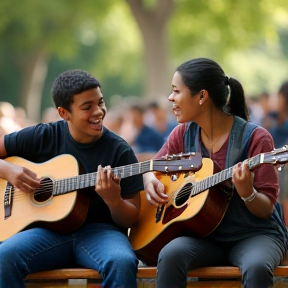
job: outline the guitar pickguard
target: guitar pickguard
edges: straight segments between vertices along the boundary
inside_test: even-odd
[[[187,208],[188,204],[186,204],[180,208],[177,208],[172,205],[169,206],[165,211],[164,216],[162,222],[164,224],[169,223],[169,222],[177,217],[182,214],[183,211]]]

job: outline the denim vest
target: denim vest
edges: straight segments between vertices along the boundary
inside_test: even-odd
[[[249,211],[235,189],[233,186],[234,191],[229,206],[221,222],[215,230],[206,237],[218,241],[237,241],[249,237],[264,234],[273,236],[284,245],[285,249],[287,249],[288,241],[287,229],[283,220],[283,216],[280,204],[276,202],[273,213],[269,219],[262,219],[255,216]],[[230,133],[229,138],[225,168],[228,168],[247,159],[248,152],[251,136],[253,132],[258,126],[250,122],[248,122],[237,116],[234,116],[234,122]],[[195,122],[191,122],[187,127],[184,136],[184,152],[197,152],[201,153],[202,157],[209,157],[208,152],[201,141],[200,134],[200,128]]]

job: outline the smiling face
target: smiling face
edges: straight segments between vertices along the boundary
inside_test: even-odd
[[[175,72],[172,81],[172,92],[170,96],[169,94],[168,100],[173,102],[173,112],[177,119],[178,123],[183,123],[191,121],[195,121],[201,114],[201,107],[199,104],[200,97],[200,93],[196,95],[192,96],[188,86],[186,86],[182,80],[181,74],[179,72]]]
[[[83,92],[79,94],[74,95],[72,105],[71,103],[70,110],[71,112],[62,107],[58,108],[59,115],[68,122],[69,129],[70,133],[74,140],[80,143],[88,143],[96,141],[102,136],[103,120],[107,112],[107,109],[104,101],[103,96],[99,87],[97,87]]]

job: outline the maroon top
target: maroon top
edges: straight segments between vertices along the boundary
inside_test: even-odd
[[[254,183],[253,185],[257,191],[257,192],[265,194],[269,198],[274,205],[278,197],[279,190],[278,181],[278,177],[276,169],[272,164],[265,164],[259,166],[254,170],[255,174]],[[187,127],[187,123],[183,124],[180,124],[176,126],[169,136],[167,140],[155,157],[157,159],[167,154],[171,155],[174,154],[178,154],[184,151],[184,133]],[[274,146],[272,137],[268,131],[262,127],[258,127],[258,128],[254,130],[251,139],[250,146],[248,152],[248,158],[250,158],[261,153],[270,152],[274,149]],[[221,169],[225,169],[226,154],[228,146],[229,136],[223,145],[220,150],[215,153],[213,153],[211,157],[214,162],[218,164]]]

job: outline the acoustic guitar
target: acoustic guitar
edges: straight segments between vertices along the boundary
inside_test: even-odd
[[[156,177],[164,184],[166,193],[169,197],[169,201],[165,206],[161,205],[157,206],[150,204],[146,198],[146,192],[141,190],[141,196],[140,215],[137,223],[131,229],[129,235],[130,242],[138,258],[147,264],[152,266],[157,264],[157,258],[160,251],[166,244],[175,238],[184,235],[192,235],[198,237],[204,237],[208,235],[217,228],[224,216],[232,197],[231,182],[233,167],[220,171],[219,167],[215,165],[211,159],[202,158],[202,168],[198,171],[170,173],[166,174],[155,172]],[[252,171],[258,166],[266,163],[275,165],[288,162],[288,156],[287,147],[283,147],[268,153],[263,153],[255,156],[247,160],[249,169]]]
[[[66,233],[71,232],[81,227],[86,218],[89,204],[89,200],[83,192],[82,194],[80,189],[96,185],[97,172],[93,173],[79,175],[77,160],[72,156],[67,154],[63,154],[43,163],[38,164],[31,162],[19,157],[8,157],[4,161],[25,167],[36,173],[41,180],[40,188],[31,193],[26,193],[14,187],[4,179],[0,179],[0,241],[4,241],[16,233],[31,225],[46,227],[53,230]],[[121,179],[150,171],[157,171],[165,173],[182,170],[195,171],[201,168],[201,158],[193,153],[166,156],[162,159],[156,160],[149,160],[111,169],[115,175],[119,175]]]

